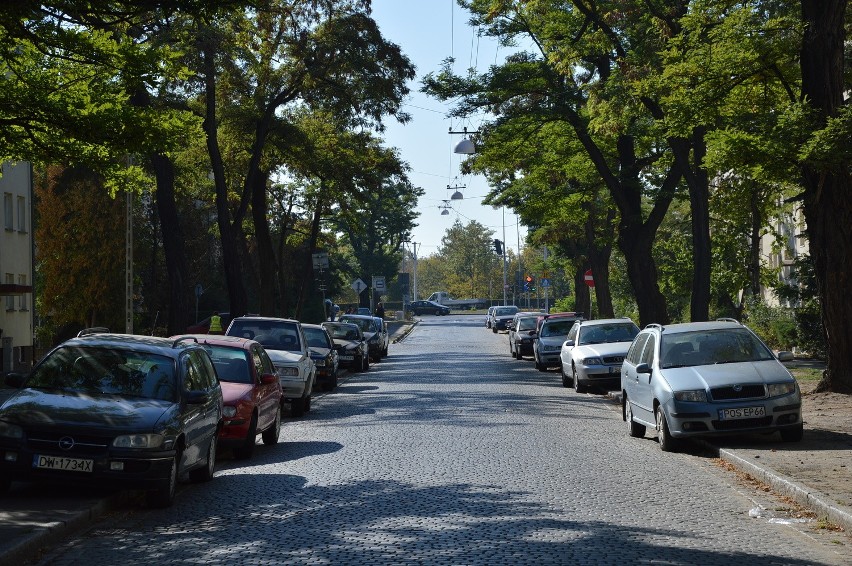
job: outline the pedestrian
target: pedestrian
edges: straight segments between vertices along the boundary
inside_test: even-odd
[[[379,302],[375,310],[375,316],[384,319],[385,315],[385,310],[382,302]]]
[[[209,334],[216,334],[220,335],[223,334],[223,330],[221,322],[221,318],[218,311],[214,311],[213,315],[210,318],[210,325],[208,331]]]

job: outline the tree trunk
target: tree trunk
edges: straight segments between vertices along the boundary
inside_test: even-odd
[[[278,265],[272,240],[268,220],[267,210],[266,175],[256,177],[257,181],[252,192],[252,216],[254,227],[258,258],[259,302],[259,314],[266,316],[271,316],[275,314],[275,289],[277,277]]]
[[[847,393],[852,393],[852,334],[848,330],[848,321],[852,319],[852,301],[848,301],[848,291],[852,282],[852,264],[848,261],[852,254],[852,200],[848,197],[852,192],[848,162],[833,170],[806,163],[802,166],[805,189],[803,199],[811,255],[814,265],[828,352],[827,368],[817,389]],[[802,88],[803,98],[820,114],[823,127],[829,117],[836,115],[843,105],[844,89],[844,45],[845,39],[844,20],[847,0],[825,0],[821,2],[802,0],[802,18],[806,26],[801,52]]]
[[[574,278],[574,282],[575,302],[574,311],[581,314],[587,319],[591,319],[592,315],[591,310],[591,300],[590,287],[586,285],[584,278],[585,272],[587,268],[585,264],[581,264],[575,269]]]
[[[184,244],[184,236],[180,226],[180,220],[175,199],[174,181],[175,177],[173,162],[163,154],[153,154],[150,159],[156,180],[156,201],[163,237],[164,254],[168,277],[170,304],[167,317],[167,331],[170,336],[184,332],[191,322],[190,299],[190,290],[191,284],[188,280],[188,269]]]
[[[216,114],[216,89],[215,52],[213,47],[208,44],[204,46],[203,56],[205,71],[205,96],[206,110],[203,124],[214,177],[216,196],[217,219],[223,256],[223,266],[229,297],[231,316],[241,316],[247,313],[247,297],[242,279],[242,266],[234,230],[232,229],[223,161],[219,147]]]

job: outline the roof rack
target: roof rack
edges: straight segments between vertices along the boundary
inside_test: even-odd
[[[198,342],[197,338],[194,336],[190,336],[186,335],[188,336],[180,336],[174,340],[172,344],[172,348],[173,348],[177,347],[179,343],[186,340],[187,341],[191,340],[197,344]]]
[[[716,321],[723,322],[732,322],[734,323],[741,324],[739,320],[729,317],[721,317],[716,319]]]
[[[78,332],[77,337],[81,337],[93,334],[104,333],[108,333],[111,331],[106,327],[93,327],[87,328],[82,330]]]

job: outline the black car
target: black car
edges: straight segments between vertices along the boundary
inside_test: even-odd
[[[303,324],[302,328],[309,348],[311,357],[316,367],[316,382],[326,390],[332,390],[338,385],[338,374],[339,356],[338,352],[334,347],[334,342],[325,328],[319,325]]]
[[[365,337],[358,325],[352,323],[332,322],[323,322],[321,326],[328,332],[334,343],[334,349],[339,353],[339,364],[357,372],[368,371],[370,362],[369,349]]]
[[[409,307],[414,315],[428,314],[439,315],[450,315],[450,308],[435,302],[426,300],[419,300],[417,301],[412,301]]]
[[[5,384],[18,390],[0,406],[0,493],[7,491],[12,480],[81,483],[145,490],[150,506],[165,507],[172,504],[178,479],[186,471],[193,481],[210,481],[214,473],[218,433],[223,419],[223,396],[215,369],[207,352],[191,338],[171,339],[107,333],[102,329],[90,329],[54,348],[28,375],[8,373]]]

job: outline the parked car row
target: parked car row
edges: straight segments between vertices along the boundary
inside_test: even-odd
[[[733,319],[720,319],[716,321],[663,325],[652,324],[641,330],[629,318],[585,320],[573,313],[542,315],[538,313],[519,312],[508,324],[509,352],[513,358],[533,357],[537,369],[545,371],[554,366],[559,368],[562,385],[582,393],[592,388],[617,391],[621,395],[622,415],[631,437],[643,437],[648,428],[655,429],[662,451],[677,451],[685,438],[751,433],[779,433],[783,441],[794,442],[802,439],[801,396],[797,382],[781,362],[793,360],[790,352],[775,353],[750,329]]]
[[[0,494],[8,490],[12,480],[84,483],[142,490],[150,507],[171,506],[178,480],[186,472],[192,481],[209,481],[213,476],[218,448],[229,449],[238,460],[252,457],[259,435],[265,445],[277,444],[280,436],[283,410],[289,404],[291,416],[300,417],[310,410],[314,387],[336,388],[340,366],[362,371],[388,354],[388,328],[380,318],[347,314],[340,322],[311,325],[284,318],[245,316],[232,319],[224,335],[186,334],[165,338],[111,333],[105,328],[87,329],[50,351],[28,375],[9,373],[4,383],[18,390],[0,406]]]

